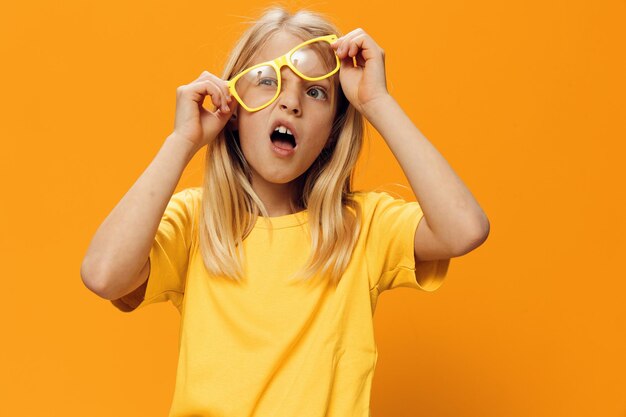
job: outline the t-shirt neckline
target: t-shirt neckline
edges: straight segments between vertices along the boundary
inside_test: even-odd
[[[299,226],[306,223],[308,219],[308,209],[306,209],[295,213],[272,217],[267,218],[259,215],[256,222],[255,226],[256,228],[269,229],[270,227],[270,220],[274,230],[275,229],[290,227]]]

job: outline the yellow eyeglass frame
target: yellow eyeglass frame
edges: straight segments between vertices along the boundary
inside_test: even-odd
[[[320,41],[326,41],[330,44],[338,39],[337,35],[332,34],[314,38],[306,41],[296,46],[285,54],[272,60],[260,63],[246,69],[227,82],[227,84],[230,94],[249,112],[255,112],[261,110],[273,103],[280,94],[281,90],[281,69],[284,65],[288,67],[301,78],[308,81],[318,81],[329,77],[336,73],[340,68],[340,60],[336,53],[334,53],[337,64],[335,69],[331,72],[323,76],[314,78],[308,77],[297,70],[290,60],[292,54],[300,48],[309,44]],[[238,80],[249,71],[262,66],[269,66],[273,67],[277,75],[278,84],[275,96],[267,103],[261,106],[255,108],[251,108],[244,104],[243,100],[237,93],[235,89],[235,85]],[[355,56],[352,63],[356,66]]]

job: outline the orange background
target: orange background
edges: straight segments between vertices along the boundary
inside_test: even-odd
[[[452,260],[446,282],[435,294],[400,288],[383,294],[374,317],[379,356],[372,390],[373,417],[626,416],[626,323],[624,257],[624,142],[626,138],[625,35],[626,1],[426,2],[350,1],[285,2],[292,11],[304,6],[328,14],[345,33],[361,26],[385,50],[389,91],[465,183],[490,218],[491,230],[488,240],[477,250]],[[172,397],[176,370],[179,317],[172,305],[166,302],[128,315],[84,287],[78,269],[95,230],[147,166],[173,128],[176,88],[195,79],[204,70],[220,74],[228,51],[242,32],[244,17],[257,17],[265,3],[259,2],[75,1],[10,3],[0,13],[2,147],[0,165],[3,195],[0,211],[3,299],[0,305],[4,334],[0,358],[2,416],[166,416]],[[413,201],[413,195],[406,178],[383,139],[373,129],[357,171],[357,187],[383,186]],[[201,184],[203,148],[187,168],[176,190]]]

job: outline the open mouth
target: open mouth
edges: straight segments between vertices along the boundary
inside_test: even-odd
[[[270,136],[272,143],[277,147],[281,149],[290,150],[297,148],[297,144],[293,135],[285,132],[284,133],[279,130],[275,130]]]

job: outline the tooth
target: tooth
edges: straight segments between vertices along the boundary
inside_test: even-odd
[[[293,136],[293,133],[288,129],[286,129],[287,134],[289,134]]]
[[[280,133],[286,133],[287,129],[283,126],[280,126],[279,129]]]

